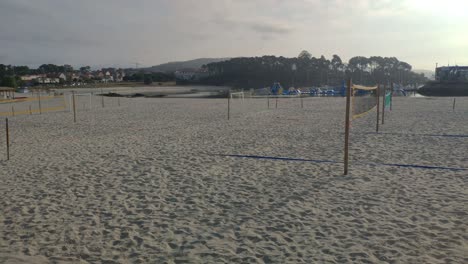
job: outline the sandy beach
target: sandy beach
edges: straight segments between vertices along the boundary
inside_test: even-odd
[[[93,95],[91,107],[87,97],[77,103],[77,123],[73,123],[73,115],[69,110],[10,117],[11,157],[6,162],[4,120],[0,120],[0,263],[468,263],[468,98],[457,98],[457,108],[452,112],[452,98],[425,98],[395,97],[392,111],[387,111],[379,134],[375,134],[375,112],[352,122],[349,176],[343,176],[344,114],[345,98],[305,98],[302,110],[299,98],[281,99],[277,103],[271,98],[269,110],[266,99],[231,100],[230,120],[227,120],[227,99],[105,98],[105,109],[101,105],[101,98]],[[0,111],[9,111],[9,105],[0,105]]]

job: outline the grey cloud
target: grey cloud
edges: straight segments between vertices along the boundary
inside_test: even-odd
[[[252,29],[257,32],[267,34],[287,34],[292,32],[293,31],[292,29],[281,25],[267,24],[259,22],[254,22],[250,24],[251,29]]]
[[[272,54],[287,56],[295,56],[301,50],[307,47],[312,54],[330,54],[337,53],[344,57],[365,53],[398,56],[425,53],[429,54],[441,49],[440,56],[466,57],[465,49],[453,43],[467,43],[463,27],[468,22],[467,18],[456,17],[449,19],[424,13],[418,9],[409,9],[408,0],[201,0],[140,0],[136,1],[118,0],[0,0],[0,59],[4,63],[14,64],[19,63],[41,64],[48,62],[78,64],[130,64],[135,61],[149,65],[175,60],[212,56],[227,57]],[[420,63],[427,60],[427,56],[419,55],[413,63]],[[419,45],[422,38],[432,45]],[[376,38],[381,39],[381,46],[374,43]],[[444,42],[440,41],[440,35],[444,35]],[[404,48],[400,45],[401,41],[405,41]]]
[[[24,43],[29,42],[39,46],[44,45],[49,46],[54,46],[67,45],[80,47],[85,46],[94,46],[103,44],[99,40],[95,39],[90,39],[82,38],[74,36],[61,35],[47,34],[42,34],[34,32],[28,35],[18,35],[8,34],[0,35],[0,41],[15,43]]]
[[[278,23],[269,22],[260,20],[249,20],[233,19],[221,18],[217,18],[212,21],[228,30],[237,29],[248,29],[256,33],[260,33],[266,35],[280,35],[292,33],[293,29],[282,24]]]

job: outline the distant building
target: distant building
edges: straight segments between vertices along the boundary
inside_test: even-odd
[[[56,84],[60,83],[60,78],[48,77],[40,77],[36,79],[37,83],[44,84]]]
[[[30,82],[36,80],[38,78],[45,77],[45,75],[43,74],[37,74],[35,75],[27,75],[21,76],[21,80],[26,82]]]
[[[116,71],[115,71],[113,75],[113,77],[114,81],[118,82],[122,82],[124,77],[126,76],[124,71],[120,69]]]

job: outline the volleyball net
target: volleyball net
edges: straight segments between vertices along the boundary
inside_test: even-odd
[[[0,102],[0,116],[6,116],[27,115],[40,113],[66,111],[67,109],[67,104],[64,95],[38,95],[34,96],[26,97],[21,97]]]
[[[378,86],[369,87],[358,85],[351,85],[351,107],[352,119],[355,119],[364,116],[374,109],[377,108],[379,99],[378,95],[379,91],[378,90]]]
[[[387,91],[385,94],[384,99],[384,103],[385,109],[388,108],[391,110],[392,100],[392,93],[391,91]]]
[[[379,129],[379,86],[368,87],[359,85],[353,85],[351,80],[348,80],[346,96],[346,107],[345,130],[344,162],[344,175],[348,175],[349,157],[349,150],[350,136],[351,120],[362,117],[366,115],[370,112],[375,109],[377,110],[376,127],[376,133]]]

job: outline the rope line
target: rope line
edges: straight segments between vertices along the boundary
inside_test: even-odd
[[[305,159],[299,158],[276,157],[270,156],[244,155],[233,154],[209,154],[215,156],[227,157],[238,158],[243,158],[265,160],[275,160],[288,161],[303,162],[322,163],[343,164],[343,162],[328,160]],[[468,168],[461,168],[440,166],[422,165],[409,164],[387,163],[355,163],[353,164],[360,165],[382,166],[399,167],[410,168],[423,169],[440,170],[461,171],[467,171]]]

